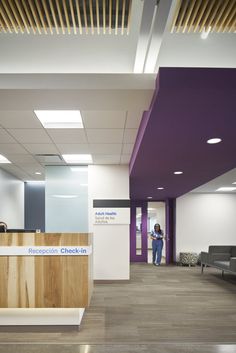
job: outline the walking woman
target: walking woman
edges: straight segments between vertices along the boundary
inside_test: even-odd
[[[162,230],[161,229],[159,224],[155,224],[154,226],[154,230],[152,230],[151,235],[152,242],[153,260],[153,265],[159,266],[161,262],[163,245],[163,241],[164,235]]]

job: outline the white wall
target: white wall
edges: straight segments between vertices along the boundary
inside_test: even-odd
[[[193,194],[190,193],[177,199],[176,206],[176,246],[177,258],[180,251],[188,251],[200,253],[202,251],[207,251],[209,245],[236,245],[236,219],[235,215],[236,209],[236,195],[230,194]]]
[[[94,280],[122,280],[129,279],[130,256],[130,252],[129,248],[130,244],[130,225],[93,225],[93,219],[92,215],[93,205],[93,199],[129,199],[129,173],[128,166],[104,165],[95,165],[89,166],[88,179],[89,205],[89,231],[94,234]]]
[[[16,178],[10,174],[1,169],[0,170],[0,221],[6,222],[9,228],[24,228],[24,182]]]

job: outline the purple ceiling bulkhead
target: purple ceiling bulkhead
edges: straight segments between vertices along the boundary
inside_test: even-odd
[[[183,68],[160,68],[157,80],[156,88],[149,111],[144,113],[131,159],[130,166],[130,181],[131,199],[142,200],[152,195],[153,200],[161,200],[178,197],[224,173],[236,167],[236,69]],[[206,144],[207,139],[220,137],[222,142],[214,145]],[[174,175],[174,171],[183,171],[183,175]],[[157,187],[164,187],[164,190],[157,190]]]

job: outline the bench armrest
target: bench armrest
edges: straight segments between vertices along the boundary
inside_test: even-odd
[[[234,272],[236,272],[236,257],[231,257],[230,260],[230,270]]]
[[[201,252],[201,257],[200,255],[201,261],[201,263],[206,264],[208,263],[208,259],[209,255],[207,252]]]

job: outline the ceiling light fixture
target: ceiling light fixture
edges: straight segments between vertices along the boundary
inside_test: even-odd
[[[151,199],[154,198],[150,196],[148,197],[147,198],[147,199]]]
[[[228,192],[236,190],[236,187],[221,187],[216,190],[217,191],[221,191]]]
[[[183,171],[175,171],[174,173],[175,175],[179,175],[183,174]]]
[[[7,158],[0,154],[0,163],[3,164],[11,164],[11,163]]]
[[[236,182],[231,183],[234,184],[236,184]]]
[[[39,172],[35,172],[36,175],[41,175],[43,173]]]
[[[66,163],[71,164],[89,164],[93,162],[91,154],[63,154],[62,156]]]
[[[160,190],[164,190],[164,187],[159,187],[156,189]]]
[[[220,138],[210,138],[212,139],[208,139],[207,142],[209,144],[216,144],[221,142],[223,140]]]
[[[56,129],[67,128],[83,128],[83,124],[81,114],[79,110],[35,110],[34,112],[40,121],[44,128],[49,129],[53,129],[58,128]]]
[[[201,34],[201,38],[203,39],[207,39],[208,36],[211,30],[211,26],[209,26],[206,32],[205,27]]]

